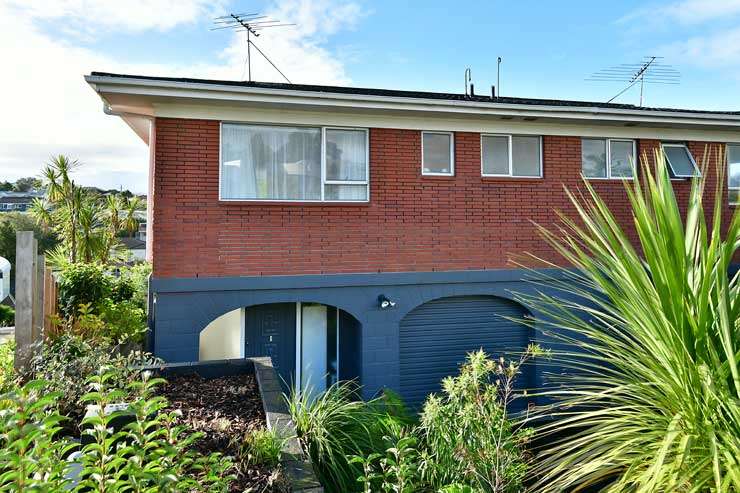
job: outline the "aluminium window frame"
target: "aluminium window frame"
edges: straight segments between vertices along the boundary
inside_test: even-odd
[[[732,191],[739,191],[738,196],[740,196],[740,187],[734,187],[730,186],[730,173],[729,150],[730,149],[726,149],[726,160],[727,176],[728,202],[730,206],[740,206],[740,200],[735,202],[731,200],[729,192]],[[731,146],[740,148],[740,142],[726,142],[725,144],[727,148]]]
[[[583,174],[583,155],[581,152],[581,174],[585,180],[615,180],[619,181],[626,180],[634,180],[634,174],[630,176],[612,176],[611,155],[611,142],[630,142],[632,145],[632,154],[633,160],[637,160],[637,146],[636,139],[611,137],[581,137],[581,147],[584,140],[605,140],[605,154],[606,160],[605,164],[606,168],[606,176],[587,176]]]
[[[294,124],[244,121],[223,121],[219,122],[219,129],[218,198],[219,202],[244,202],[267,203],[305,203],[318,204],[325,203],[356,204],[365,204],[370,202],[369,137],[369,127],[328,126],[305,124]],[[319,129],[321,134],[320,152],[321,182],[320,190],[321,194],[320,199],[271,199],[249,198],[224,198],[222,194],[223,154],[223,125],[238,125],[272,127],[300,128]],[[346,130],[363,131],[365,135],[365,173],[366,177],[364,181],[326,180],[326,129],[333,130]],[[348,185],[365,185],[367,191],[365,200],[325,200],[325,185]]]
[[[480,133],[480,164],[482,177],[504,178],[521,179],[541,179],[544,177],[543,162],[544,158],[543,153],[543,140],[542,135],[522,134],[485,133],[484,133]],[[513,175],[513,137],[534,137],[538,138],[539,144],[539,175]],[[483,151],[484,153],[483,139],[486,137],[507,137],[508,145],[508,174],[492,173],[485,173],[483,168],[484,164]]]
[[[430,176],[455,177],[455,133],[451,131],[445,131],[421,130],[421,176]],[[450,136],[450,173],[425,172],[424,167],[424,138],[425,134],[446,135]]]
[[[699,169],[691,152],[686,143],[676,142],[665,142],[661,141],[661,147],[670,171],[672,175],[671,178],[679,180],[686,179],[690,179],[702,176],[700,169]],[[680,175],[676,173],[665,150],[666,147],[679,147],[685,150],[694,169],[695,174],[691,175]]]

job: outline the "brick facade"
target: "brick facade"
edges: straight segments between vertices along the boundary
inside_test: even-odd
[[[481,178],[479,133],[455,133],[455,177],[420,176],[421,136],[419,131],[378,128],[370,129],[370,202],[361,204],[313,204],[241,202],[218,202],[219,152],[219,122],[212,120],[156,119],[152,206],[152,229],[154,276],[158,278],[311,274],[365,272],[428,271],[511,268],[510,257],[527,251],[557,262],[556,256],[544,245],[531,221],[547,226],[556,221],[555,209],[573,213],[562,185],[574,190],[582,186],[580,137],[543,136],[543,179]],[[593,180],[594,187],[606,198],[614,214],[631,230],[627,198],[620,181]],[[697,162],[701,162],[709,143],[690,141],[689,146]],[[638,140],[638,152],[651,154],[659,142]],[[673,182],[684,202],[691,185],[686,180]],[[716,173],[710,168],[707,188],[713,193]],[[714,166],[721,145],[710,145]]]

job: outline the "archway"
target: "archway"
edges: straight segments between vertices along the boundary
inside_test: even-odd
[[[270,356],[286,388],[298,385],[301,389],[317,392],[323,390],[338,380],[359,380],[361,365],[360,336],[361,324],[354,316],[335,306],[309,302],[287,302],[254,305],[235,309],[214,319],[200,334],[199,360],[208,360],[247,357]]]

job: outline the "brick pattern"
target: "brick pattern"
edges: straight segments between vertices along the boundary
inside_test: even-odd
[[[555,209],[571,215],[574,211],[562,187],[577,191],[583,187],[580,177],[581,159],[580,137],[543,136],[544,179],[481,178],[479,133],[456,132],[455,137],[455,177],[420,176],[421,136],[419,131],[378,128],[370,129],[370,202],[366,204],[321,204],[218,202],[219,121],[157,118],[156,141],[152,204],[154,218],[152,230],[154,277],[194,277],[484,269],[512,267],[511,259],[526,252],[560,263],[558,257],[542,242],[532,221],[550,227],[557,219]],[[615,215],[629,231],[632,227],[625,191],[620,181],[593,180],[594,187],[607,201]],[[690,148],[699,163],[708,143],[691,141]],[[659,141],[638,141],[638,152],[650,154]],[[690,187],[687,181],[674,182],[684,201]],[[714,191],[714,180],[708,180],[708,191]]]

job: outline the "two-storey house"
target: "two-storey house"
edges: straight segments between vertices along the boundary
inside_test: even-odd
[[[713,192],[717,169],[729,155],[731,178],[721,192],[728,218],[740,194],[740,125],[740,113],[634,107],[630,105],[304,85],[149,77],[95,72],[85,78],[102,99],[106,113],[120,116],[149,146],[151,153],[146,241],[153,268],[151,283],[151,350],[171,362],[270,354],[286,381],[321,389],[338,379],[358,378],[366,395],[390,386],[414,405],[436,388],[442,376],[453,374],[466,352],[481,347],[493,355],[516,351],[543,337],[540,327],[519,325],[510,319],[529,315],[529,308],[516,302],[512,293],[535,289],[511,260],[527,251],[558,264],[561,260],[541,241],[534,224],[553,225],[557,211],[573,212],[563,187],[576,191],[588,179],[628,230],[632,227],[623,180],[633,180],[630,160],[664,149],[679,197],[685,200],[698,164],[707,161],[708,190]],[[524,376],[523,385],[539,386],[543,377],[541,368],[531,367]]]

